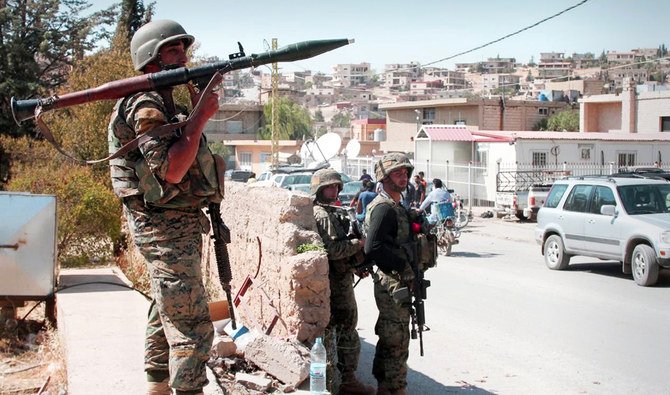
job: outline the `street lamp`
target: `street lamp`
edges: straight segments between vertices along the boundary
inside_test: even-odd
[[[416,126],[417,124],[416,133],[418,134],[420,127],[421,112],[419,109],[415,109],[414,111],[416,115]]]

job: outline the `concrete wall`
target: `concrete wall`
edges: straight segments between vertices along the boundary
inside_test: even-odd
[[[322,244],[313,216],[311,199],[305,195],[293,194],[286,190],[273,187],[252,187],[239,183],[226,183],[226,195],[221,208],[223,219],[231,230],[232,243],[228,245],[232,271],[232,292],[235,297],[248,275],[255,285],[246,292],[248,303],[244,303],[248,308],[237,307],[236,312],[242,324],[250,328],[268,325],[273,315],[270,302],[281,316],[270,335],[300,341],[311,341],[317,336],[321,336],[330,318],[328,264],[326,252],[308,252],[297,254],[297,247],[304,244]],[[214,284],[219,284],[211,239],[207,238],[203,261]],[[219,299],[226,299],[221,291]]]
[[[583,132],[607,132],[611,130],[621,130],[621,106],[622,108],[621,102],[592,102],[588,103],[582,103],[582,108],[580,114],[580,130]]]
[[[660,132],[660,118],[664,116],[670,116],[670,92],[666,91],[660,91],[658,92],[643,92],[638,94],[637,108],[637,130],[639,134],[656,133]]]

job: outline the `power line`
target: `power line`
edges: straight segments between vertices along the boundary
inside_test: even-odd
[[[426,66],[441,62],[452,59],[459,56],[475,51],[493,44],[518,34],[526,30],[530,29],[559,16],[588,2],[590,0],[582,0],[582,1],[555,14],[545,18],[531,25],[525,27],[512,33],[506,35],[497,39],[476,47],[450,56],[442,59],[427,63],[421,66]]]

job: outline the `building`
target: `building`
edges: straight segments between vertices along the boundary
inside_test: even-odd
[[[567,106],[566,102],[549,102],[514,100],[506,100],[502,98],[489,99],[469,98],[457,98],[409,102],[387,103],[379,105],[379,109],[386,112],[386,141],[380,142],[380,150],[385,151],[398,151],[413,152],[414,146],[413,139],[422,125],[432,124],[463,125],[471,126],[479,130],[533,130],[538,122],[554,114]]]
[[[361,63],[357,64],[338,64],[333,67],[333,86],[345,87],[354,86],[360,84],[364,84],[371,80],[373,73],[369,63]]]
[[[613,133],[654,134],[670,132],[670,91],[665,90],[653,91],[643,91],[637,92],[635,81],[631,79],[625,79],[622,94],[611,94],[587,96],[579,100],[580,106],[580,131],[587,133]]]
[[[556,52],[540,53],[540,60],[537,66],[538,68],[538,74],[539,78],[553,78],[562,77],[570,75],[572,67],[571,62],[567,61],[564,56],[564,53]]]
[[[423,80],[429,82],[437,80],[442,81],[442,89],[447,90],[457,90],[466,89],[468,85],[465,79],[465,73],[436,67],[427,67],[423,69]]]
[[[421,66],[417,63],[413,62],[408,64],[386,64],[384,69],[383,78],[383,87],[394,90],[404,90],[409,89],[410,84],[420,78],[421,74]]]
[[[516,62],[515,58],[503,58],[498,57],[494,58],[488,58],[487,61],[480,63],[485,73],[490,74],[510,73],[514,71]]]
[[[212,117],[205,126],[204,131],[209,141],[238,140],[255,139],[257,130],[264,126],[263,106],[256,104],[221,104],[215,117]]]
[[[623,52],[617,51],[608,51],[606,55],[608,62],[617,63],[629,63],[634,62],[636,57],[636,53],[632,51],[627,51]]]
[[[520,76],[513,74],[484,74],[482,77],[483,87],[483,91],[487,93],[493,93],[500,88],[504,89],[507,91],[516,91],[519,86],[520,80]]]
[[[386,119],[358,119],[351,121],[350,128],[351,130],[349,138],[355,139],[361,142],[368,141],[377,141],[385,135],[386,123]],[[377,135],[377,139],[375,139],[375,134]]]

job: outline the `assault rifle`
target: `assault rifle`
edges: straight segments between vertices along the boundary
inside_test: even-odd
[[[21,100],[11,99],[11,105],[13,116],[17,124],[36,116],[36,111],[44,112],[99,100],[119,99],[138,92],[159,90],[163,88],[185,84],[191,81],[195,82],[199,88],[204,88],[215,73],[224,74],[235,70],[258,66],[271,63],[296,61],[310,58],[354,42],[354,39],[333,39],[331,40],[318,40],[306,41],[288,45],[277,49],[257,54],[245,55],[242,46],[238,43],[241,52],[229,55],[229,60],[210,63],[190,68],[184,67],[152,73],[106,83],[98,87],[76,92],[44,98]]]
[[[228,251],[227,246],[231,241],[230,230],[225,224],[221,216],[219,203],[210,203],[208,207],[208,211],[211,220],[213,232],[214,248],[219,277],[222,287],[225,293],[228,304],[229,313],[231,321],[232,329],[237,329],[231,293],[231,284],[232,276]]]
[[[419,265],[418,243],[413,241],[403,245],[403,247],[409,256],[410,264],[414,277],[410,286],[398,289],[392,295],[395,301],[403,301],[409,298],[410,302],[408,306],[410,310],[411,322],[411,339],[419,339],[420,343],[420,355],[424,356],[423,345],[423,332],[429,330],[425,323],[425,313],[424,302],[427,298],[427,288],[431,285],[430,281],[424,278],[424,268]],[[421,231],[427,232],[428,228],[425,223],[413,223],[412,225],[420,226]]]

